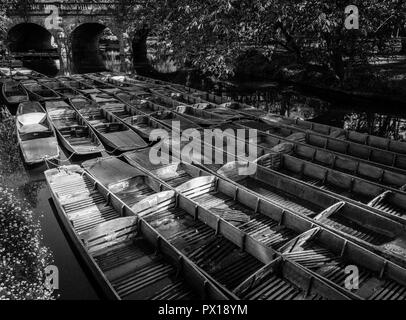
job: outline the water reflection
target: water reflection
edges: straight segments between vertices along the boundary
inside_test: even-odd
[[[60,67],[60,63],[59,59],[51,59],[47,58],[49,59],[24,59],[22,60],[23,64],[24,67],[28,68],[43,74],[50,77],[53,77],[57,75],[59,71]]]
[[[337,101],[332,98],[328,100],[315,95],[308,94],[305,90],[290,86],[278,86],[271,89],[264,90],[239,90],[237,87],[230,91],[226,89],[216,92],[219,94],[224,94],[230,96],[234,99],[274,113],[290,117],[303,119],[334,126],[398,140],[406,140],[406,109],[402,108],[389,108],[384,105],[365,101]]]

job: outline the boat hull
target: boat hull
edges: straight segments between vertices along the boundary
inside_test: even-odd
[[[59,158],[60,154],[58,144],[56,137],[50,137],[48,138],[43,138],[26,141],[20,141],[20,146],[25,163],[29,165],[38,164],[43,162],[46,160],[51,160]]]

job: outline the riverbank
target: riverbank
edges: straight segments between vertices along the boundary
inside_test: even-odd
[[[56,298],[54,292],[45,286],[45,268],[53,263],[53,255],[49,248],[43,245],[43,235],[39,220],[34,216],[33,205],[37,200],[38,186],[34,183],[30,183],[22,163],[16,137],[14,118],[10,117],[0,122],[0,255],[2,259],[0,263],[0,300],[52,300]]]

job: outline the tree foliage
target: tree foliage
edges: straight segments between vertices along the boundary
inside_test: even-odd
[[[152,34],[158,38],[159,48],[158,53],[165,58],[170,54],[178,65],[198,68],[203,71],[221,78],[231,76],[235,69],[235,60],[249,49],[255,49],[272,59],[278,53],[283,52],[292,57],[292,62],[305,66],[315,65],[330,71],[340,80],[345,80],[349,70],[360,64],[365,64],[370,56],[386,46],[386,40],[393,36],[400,35],[406,36],[406,0],[334,0],[330,1],[314,0],[198,0],[115,0],[116,6],[114,13],[117,29],[124,31],[125,37],[121,41],[131,41],[139,32]],[[346,16],[343,9],[350,4],[358,5],[360,17],[360,30],[345,30],[344,23]],[[7,6],[18,8],[22,13],[33,0],[12,0],[7,2]]]
[[[159,9],[152,14],[160,16],[162,23],[156,26],[156,33],[160,35],[161,43],[169,45],[179,63],[187,63],[219,76],[227,76],[233,73],[235,59],[248,48],[257,48],[267,55],[271,56],[280,48],[293,55],[297,62],[304,64],[317,64],[329,69],[338,77],[342,79],[345,75],[345,69],[353,63],[364,62],[376,49],[376,45],[380,45],[387,39],[403,28],[405,21],[406,5],[404,0],[378,0],[350,1],[358,6],[360,14],[360,27],[358,31],[345,29],[344,24],[345,19],[344,8],[351,3],[343,0],[328,1],[312,0],[296,0],[292,1],[274,0],[208,0],[204,1],[188,0],[167,1],[159,0]]]

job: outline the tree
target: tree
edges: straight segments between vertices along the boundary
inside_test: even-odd
[[[156,27],[162,43],[170,43],[175,57],[180,64],[189,64],[220,77],[226,77],[233,73],[233,60],[248,48],[257,48],[271,56],[277,48],[282,48],[294,56],[296,61],[304,66],[319,65],[331,71],[343,82],[348,77],[348,73],[354,65],[365,63],[375,51],[376,45],[383,42],[393,34],[393,27],[387,21],[397,20],[399,24],[405,21],[404,0],[390,1],[392,0],[377,1],[373,0],[353,1],[358,7],[360,12],[360,30],[346,30],[344,26],[344,10],[349,1],[341,0],[328,1],[314,0],[297,0],[293,1],[275,0],[209,0],[205,1],[185,0],[170,1],[158,0],[160,9],[153,12],[164,22]]]

